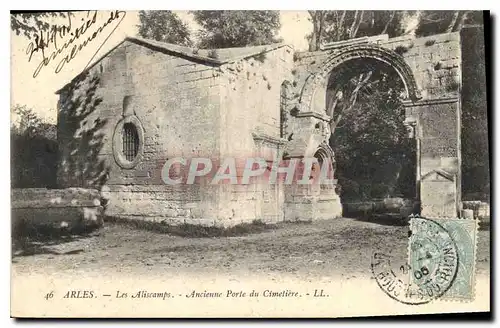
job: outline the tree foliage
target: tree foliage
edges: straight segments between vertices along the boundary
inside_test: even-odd
[[[17,13],[11,14],[11,30],[15,32],[17,36],[18,35],[23,35],[29,39],[33,38],[37,33],[49,31],[52,28],[56,29],[57,27],[49,24],[48,20],[61,17],[63,18],[68,17],[73,14],[69,12],[41,12],[35,13],[29,12],[31,13]]]
[[[11,110],[13,114],[17,116],[17,124],[11,124],[11,184],[13,188],[56,187],[57,154],[57,128],[55,125],[43,122],[36,114],[33,109],[19,105],[15,105]]]
[[[419,22],[415,32],[416,36],[420,37],[443,33],[447,33],[460,31],[464,26],[471,25],[483,25],[483,13],[480,11],[466,11],[460,10],[458,11],[422,11],[415,13],[418,17]]]
[[[313,24],[313,31],[308,37],[310,51],[320,50],[320,44],[345,40],[363,36],[370,36],[387,33],[392,37],[400,35],[403,32],[402,21],[406,12],[398,11],[309,11],[311,21]],[[373,71],[368,70],[353,78],[348,81],[333,93],[333,98],[328,99],[326,113],[332,117],[331,126],[332,134],[335,130],[335,126],[339,124],[344,112],[351,110],[354,107],[357,100],[359,91],[366,86],[370,86]]]
[[[226,10],[220,10],[216,11],[192,11],[195,20],[201,27],[198,36],[199,41],[198,48],[217,48],[238,47],[264,45],[281,41],[277,37],[280,27],[280,19],[278,11],[260,11],[250,10],[246,11]]]
[[[485,47],[482,29],[469,29],[465,31],[463,40],[462,53],[463,84],[462,95],[462,182],[464,197],[476,200],[489,200],[490,188],[489,147],[489,133],[487,103],[487,89],[485,53]]]
[[[387,71],[372,71],[373,82],[360,89],[356,105],[351,107],[342,113],[343,117],[338,123],[332,136],[330,142],[334,150],[337,163],[337,174],[342,190],[341,196],[344,200],[354,200],[401,195],[413,198],[415,189],[414,171],[413,144],[407,137],[407,132],[403,123],[405,116],[400,99],[402,85],[395,73]],[[355,89],[358,85],[357,77],[348,82]]]
[[[405,34],[414,34],[418,37],[444,33],[460,31],[463,27],[468,25],[483,24],[483,13],[480,11],[432,11],[365,11],[361,10],[351,11],[323,11],[309,11],[310,19],[313,26],[313,30],[311,34],[307,36],[310,51],[315,51],[320,49],[321,44],[345,40],[359,37],[386,34],[390,37],[394,37]],[[406,26],[409,19],[417,22],[411,26]]]
[[[139,11],[139,17],[140,23],[138,26],[138,33],[141,37],[163,42],[186,46],[192,45],[192,42],[190,38],[190,31],[187,24],[182,21],[177,15],[171,11],[164,11],[155,10],[151,11]]]
[[[337,177],[342,188],[341,196],[344,200],[391,196],[398,194],[412,195],[415,183],[404,169],[412,166],[400,164],[411,164],[411,157],[408,151],[411,147],[406,138],[406,130],[403,124],[404,114],[401,109],[400,95],[402,86],[399,76],[391,71],[383,70],[379,67],[371,66],[367,62],[350,63],[350,68],[345,75],[337,77],[335,83],[329,83],[327,94],[327,103],[326,112],[331,118],[330,125],[332,134],[330,143],[336,154],[337,166]],[[312,32],[308,37],[310,51],[319,50],[322,44],[365,36],[370,36],[387,33],[391,38],[399,35],[403,32],[402,23],[404,12],[394,11],[309,11],[313,28]]]
[[[11,123],[11,133],[24,136],[31,138],[37,136],[42,136],[52,140],[56,140],[56,125],[44,122],[36,113],[34,109],[30,108],[25,105],[16,104],[11,108],[11,112],[16,118],[16,122]]]
[[[404,13],[400,11],[365,11],[361,10],[351,11],[323,11],[309,11],[310,19],[313,25],[313,32],[307,36],[310,51],[315,51],[320,49],[321,44],[345,40],[365,36],[370,36],[387,33],[391,38],[401,34],[402,28],[401,23]]]
[[[351,75],[346,75],[334,85],[330,85],[327,94],[327,113],[331,118],[331,145],[335,152],[338,165],[337,177],[343,188],[343,197],[348,199],[378,197],[397,193],[411,195],[414,190],[414,144],[402,136],[406,133],[404,128],[399,95],[401,91],[396,86],[399,77],[389,72],[381,74],[378,68],[368,66],[358,67],[351,62]],[[313,31],[308,37],[310,51],[319,50],[322,44],[366,36],[370,36],[387,33],[391,38],[404,34],[412,34],[417,37],[435,34],[460,31],[464,26],[482,24],[482,12],[464,11],[309,11]],[[474,78],[473,71],[484,71],[484,61],[481,68],[481,61],[476,60],[474,64],[468,64],[472,71],[467,73],[464,69],[464,85],[470,85],[463,93],[464,103],[462,141],[463,139],[463,159],[464,181],[476,175],[481,182],[475,183],[465,182],[473,189],[481,189],[475,185],[489,186],[487,160],[487,123],[485,107],[486,85]],[[474,46],[475,52],[482,47]]]

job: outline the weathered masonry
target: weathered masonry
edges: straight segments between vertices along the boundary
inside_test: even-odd
[[[316,157],[322,163],[335,162],[334,154],[328,143],[330,118],[325,111],[328,81],[349,73],[348,67],[367,64],[396,71],[405,85],[406,120],[411,136],[418,140],[417,188],[424,216],[455,216],[460,209],[460,103],[461,69],[460,36],[457,32],[423,38],[389,38],[385,35],[330,44],[320,51],[297,53],[290,46],[281,44],[255,47],[209,50],[198,50],[137,38],[127,38],[59,91],[58,138],[60,153],[58,181],[60,187],[99,187],[107,200],[106,215],[145,220],[227,226],[258,219],[268,222],[333,218],[341,215],[341,204],[334,185],[313,186],[260,184],[240,185],[166,185],[161,178],[161,169],[166,160],[176,157],[207,157],[211,159],[261,157],[267,159]]]
[[[321,117],[324,113],[326,88],[328,80],[342,75],[344,70],[355,65],[365,65],[378,66],[382,69],[392,69],[396,71],[404,84],[406,92],[403,96],[406,109],[406,122],[410,136],[417,139],[417,195],[420,196],[422,216],[455,216],[460,212],[461,170],[461,147],[460,143],[461,113],[461,47],[460,32],[420,38],[406,37],[390,38],[380,36],[335,43],[318,52],[300,54],[296,63],[297,70],[300,75],[300,99],[297,104],[302,117],[308,117],[312,120],[327,122],[329,117]]]

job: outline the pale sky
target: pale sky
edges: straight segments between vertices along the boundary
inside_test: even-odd
[[[18,36],[12,31],[11,36],[11,104],[26,105],[36,110],[45,121],[55,123],[56,119],[57,98],[56,91],[67,83],[85,68],[91,59],[95,61],[119,43],[127,36],[135,36],[137,32],[138,13],[133,11],[127,11],[122,21],[118,23],[122,17],[111,21],[95,38],[79,51],[69,62],[65,63],[59,73],[55,73],[56,68],[63,58],[70,54],[73,45],[79,45],[110,18],[111,11],[99,11],[94,24],[78,39],[40,70],[39,74],[34,78],[33,75],[43,58],[40,51],[34,52],[29,62],[30,45],[31,41],[22,35]],[[285,43],[291,44],[297,50],[307,50],[307,42],[305,37],[312,29],[312,25],[308,19],[307,11],[282,11],[280,36],[283,37]],[[87,12],[77,12],[71,22],[73,32],[94,15],[92,11],[89,17]],[[185,12],[178,12],[181,19],[188,23],[194,33],[198,28],[193,20],[191,15]],[[70,38],[70,34],[56,39],[59,50]],[[45,57],[49,58],[51,53],[56,49],[52,42],[45,50]],[[67,19],[58,19],[51,22],[53,24],[69,24]],[[111,32],[116,27],[115,32]]]

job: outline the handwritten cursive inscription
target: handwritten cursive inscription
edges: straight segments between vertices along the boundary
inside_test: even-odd
[[[125,11],[114,10],[102,24],[97,25],[97,11],[87,12],[86,19],[82,18],[81,22],[76,29],[72,24],[71,15],[68,15],[68,25],[53,26],[46,32],[40,31],[28,45],[26,52],[30,63],[35,53],[40,53],[42,58],[33,74],[33,78],[36,78],[42,69],[57,59],[60,59],[55,69],[55,73],[59,73],[64,67],[68,63],[77,56],[79,52],[100,35],[107,26],[116,21],[116,25],[99,46],[87,65],[88,66],[97,53],[120,24],[126,15]],[[46,57],[46,50],[52,46],[54,50]]]

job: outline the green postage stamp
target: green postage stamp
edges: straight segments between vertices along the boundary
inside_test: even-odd
[[[418,286],[415,291],[424,299],[439,298],[445,300],[458,300],[469,301],[474,299],[476,249],[478,225],[476,220],[453,218],[447,218],[429,219],[421,217],[413,217],[410,224],[411,230],[409,241],[409,264],[411,268],[410,277],[410,285]]]
[[[392,253],[374,252],[372,259],[372,272],[378,285],[389,297],[403,304],[412,305],[425,304],[435,300],[456,301],[474,301],[475,281],[475,269],[477,234],[478,229],[476,220],[449,218],[430,219],[413,215],[410,219],[410,226],[408,244],[408,255],[406,263]]]

